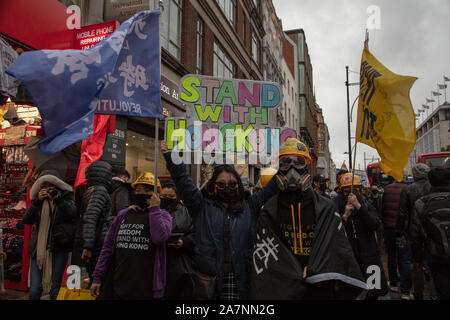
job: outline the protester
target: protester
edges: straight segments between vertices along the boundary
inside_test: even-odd
[[[250,257],[253,249],[254,239],[254,228],[259,211],[266,201],[277,192],[278,188],[273,178],[262,190],[252,195],[248,200],[244,200],[244,190],[240,176],[232,165],[219,165],[215,167],[211,178],[202,192],[194,185],[183,164],[176,165],[172,160],[172,154],[168,150],[167,144],[164,140],[161,144],[161,151],[164,155],[167,168],[176,184],[179,195],[194,221],[196,233],[196,259],[198,271],[209,279],[208,283],[215,283],[214,278],[218,279],[213,293],[202,298],[229,300],[246,299],[248,294],[250,263]]]
[[[172,181],[168,181],[162,184],[161,199],[161,209],[168,211],[172,219],[172,224],[171,237],[167,244],[167,283],[165,293],[165,299],[170,300],[175,300],[182,299],[186,300],[193,299],[194,287],[193,273],[196,268],[195,263],[194,251],[195,243],[195,235],[193,223],[186,207],[180,201],[176,189],[176,184]]]
[[[131,205],[132,197],[133,192],[131,186],[128,182],[130,175],[127,170],[122,167],[117,167],[113,169],[113,174],[111,186],[111,195],[110,193],[111,201],[111,214],[115,217],[121,211]]]
[[[418,199],[430,193],[431,187],[428,181],[428,173],[430,169],[427,165],[419,163],[414,166],[412,170],[414,181],[415,182],[405,187],[401,192],[399,213],[396,224],[396,237],[397,245],[402,248],[404,247],[408,250],[410,250],[410,245],[408,242],[409,226],[410,216],[411,216],[414,204]],[[417,269],[415,264],[413,271],[413,290],[414,300],[423,300],[424,280],[424,272],[423,268]],[[411,299],[410,294],[402,294],[402,299],[407,300]]]
[[[329,195],[326,194],[327,186],[325,175],[319,174],[315,176],[314,175],[313,181],[314,191],[318,193],[319,195],[324,196],[330,199]]]
[[[119,213],[115,218],[108,232],[96,267],[93,276],[93,283],[91,287],[91,295],[101,300],[145,300],[162,299],[164,295],[164,290],[166,283],[166,242],[170,236],[172,225],[172,218],[168,212],[160,208],[161,199],[154,191],[155,180],[153,174],[146,172],[138,178],[136,182],[132,185],[134,189],[133,205]]]
[[[388,271],[390,290],[396,293],[401,291],[402,295],[409,296],[412,285],[411,262],[410,252],[407,247],[399,248],[396,244],[396,223],[399,210],[401,193],[406,184],[407,177],[405,174],[403,182],[395,182],[389,185],[384,188],[384,194],[382,200],[382,219],[384,231],[384,238],[387,254]]]
[[[311,157],[305,144],[296,139],[290,138],[281,146],[279,156],[280,174],[274,175],[279,185],[280,192],[272,197],[263,207],[258,223],[257,241],[253,255],[253,264],[250,287],[252,299],[344,299],[357,298],[367,288],[344,231],[340,216],[335,214],[336,210],[332,201],[314,192],[307,165],[311,163]]]
[[[360,179],[351,173],[348,173],[341,176],[339,187],[340,192],[334,200],[340,214],[341,214],[346,232],[356,258],[359,264],[364,277],[367,279],[370,274],[368,272],[368,267],[373,266],[379,266],[381,275],[381,285],[380,289],[370,289],[367,296],[368,299],[376,299],[380,296],[387,294],[388,290],[384,269],[381,260],[381,256],[380,249],[377,243],[374,232],[379,228],[381,221],[375,208],[361,195],[362,185]]]
[[[88,187],[86,191],[83,195],[81,206],[81,212],[83,213],[82,222],[79,231],[81,234],[81,246],[83,249],[81,258],[86,264],[86,268],[92,285],[92,275],[96,265],[103,243],[105,237],[111,223],[111,208],[110,189],[112,180],[112,168],[110,164],[104,161],[98,161],[89,165],[86,169],[85,173]]]
[[[430,193],[415,202],[411,218],[410,229],[411,246],[412,254],[416,270],[423,269],[425,260],[427,261],[431,272],[437,294],[438,300],[450,300],[450,240],[449,236],[450,216],[450,173],[449,169],[441,168],[433,168],[428,174],[429,181],[431,185]]]
[[[371,188],[370,186],[368,197],[369,201],[376,210],[379,216],[379,217],[381,221],[382,200],[381,189],[379,185],[375,183],[372,183]],[[379,228],[376,231],[376,236],[377,242],[380,247],[381,248],[384,242],[383,231],[383,224],[381,223]]]
[[[77,212],[73,198],[73,188],[63,181],[59,174],[55,171],[43,171],[33,185],[30,191],[31,204],[28,210],[23,217],[23,223],[29,225],[34,225],[34,230],[32,236],[28,244],[28,252],[31,258],[30,269],[30,283],[29,300],[40,300],[42,293],[49,292],[51,300],[56,300],[60,288],[63,275],[68,259],[69,252],[72,251],[76,225],[78,217]]]

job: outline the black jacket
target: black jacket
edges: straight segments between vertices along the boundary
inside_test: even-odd
[[[107,232],[112,221],[110,192],[111,182],[111,166],[107,163],[103,161],[99,161],[90,165],[86,170],[86,177],[88,188],[84,194],[82,200],[81,211],[83,214],[81,226],[82,248],[95,251],[100,251]]]
[[[399,213],[397,218],[396,227],[396,233],[401,234],[409,233],[409,223],[411,216],[414,204],[417,200],[423,196],[428,195],[431,189],[431,186],[427,179],[421,179],[403,188],[400,196],[400,200]]]
[[[170,153],[165,153],[166,165],[176,185],[177,192],[190,214],[194,222],[196,233],[196,240],[195,255],[198,268],[201,273],[218,276],[217,295],[222,287],[223,280],[224,230],[224,222],[227,210],[217,201],[206,196],[194,185],[183,164],[176,165],[172,161]],[[230,217],[231,238],[228,244],[231,251],[233,269],[238,287],[239,296],[242,300],[247,298],[251,265],[251,256],[253,249],[256,221],[262,205],[277,192],[278,188],[273,178],[265,187],[246,201],[242,210],[236,212]]]
[[[358,199],[361,205],[360,210],[355,210],[346,221],[343,220],[346,232],[365,279],[367,280],[372,273],[367,273],[368,267],[374,265],[379,267],[381,274],[381,288],[369,290],[368,297],[381,296],[387,294],[388,288],[385,274],[381,259],[381,253],[375,235],[376,230],[381,226],[381,220],[377,211],[369,201],[364,198],[359,196]],[[334,200],[341,216],[344,214],[346,202],[338,194]]]
[[[170,300],[183,299],[193,299],[193,272],[196,268],[195,261],[195,230],[192,220],[186,207],[180,203],[173,209],[166,209],[170,214],[172,218],[172,234],[181,233],[185,234],[180,238],[183,242],[183,246],[178,249],[168,246],[167,251],[167,262],[165,298]]]
[[[48,200],[39,200],[38,195],[43,183],[48,182],[53,184],[59,191],[60,195],[54,202],[54,210],[51,214],[51,219],[47,243],[47,249],[53,252],[71,252],[73,247],[73,243],[75,235],[75,231],[78,220],[78,216],[73,197],[73,188],[53,175],[44,175],[37,180],[30,191],[31,204],[27,211],[22,218],[23,223],[29,225],[34,225],[34,229],[28,245],[28,252],[30,257],[34,258],[36,254],[36,247],[41,215],[41,211],[43,202]]]
[[[278,194],[270,199],[263,207],[258,223],[257,239],[252,258],[253,262],[250,280],[250,298],[259,300],[274,299],[280,300],[302,299],[309,288],[313,291],[315,286],[321,286],[328,282],[334,282],[329,286],[325,286],[334,292],[322,292],[317,299],[349,299],[364,298],[367,287],[344,230],[341,217],[336,212],[335,207],[332,201],[313,192],[314,196],[312,204],[314,209],[316,222],[311,252],[308,262],[306,279],[302,280],[303,268],[299,261],[281,239],[283,236],[277,224],[278,206]]]
[[[130,184],[113,179],[112,178],[111,188],[111,192],[110,196],[111,200],[111,214],[115,217],[122,210],[127,208],[132,205],[132,194],[133,192]]]
[[[426,196],[422,197],[415,202],[413,209],[409,231],[412,257],[414,262],[422,262],[426,261],[429,263],[450,263],[450,259],[442,259],[437,257],[433,257],[430,253],[431,251],[431,240],[425,230],[424,226],[426,218],[425,203],[430,196],[439,195],[450,197],[450,187],[441,187],[439,188],[432,188],[430,193]]]

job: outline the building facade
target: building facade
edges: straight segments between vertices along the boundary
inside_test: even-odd
[[[299,137],[309,148],[312,160],[311,167],[311,173],[316,175],[316,170],[318,158],[318,141],[317,136],[318,132],[316,104],[313,89],[313,80],[312,67],[304,32],[301,28],[300,29],[285,31],[285,32],[295,44],[297,48],[298,62],[297,68],[298,70],[298,90],[299,112]]]
[[[197,74],[228,78],[263,80],[263,63],[262,44],[265,33],[263,23],[261,2],[257,0],[163,0],[160,22],[161,64],[161,90],[163,110],[164,115],[169,117],[186,115],[186,109],[178,99],[180,79],[187,74]],[[154,119],[128,118],[126,145],[126,167],[134,180],[142,171],[153,171],[155,139],[154,128],[155,124]],[[160,0],[98,0],[94,1],[82,0],[65,1],[80,6],[83,26],[114,20],[122,22],[141,10],[153,10],[159,8]],[[206,170],[200,170],[198,166],[190,166],[191,175],[199,187],[209,173],[203,174]],[[159,167],[158,174],[162,177],[169,177],[164,165]],[[257,175],[256,170],[249,173],[248,167],[242,175]],[[159,138],[164,138],[164,131],[160,129]],[[165,126],[161,121],[160,128]],[[161,156],[161,163],[165,163]]]
[[[274,82],[282,86],[284,85],[284,79],[282,69],[284,34],[281,21],[277,16],[272,0],[260,0],[263,18],[263,26],[265,33],[262,44],[263,56],[263,80]],[[282,111],[279,109],[277,113],[271,114],[269,122],[274,124],[274,126],[282,126],[287,123],[287,119],[283,118]]]
[[[436,108],[416,129],[416,144],[414,150],[409,158],[408,171],[410,175],[413,167],[417,162],[418,156],[422,154],[435,153],[445,151],[450,151],[450,104],[445,104]]]
[[[297,49],[295,44],[289,37],[285,37],[283,44],[283,49],[282,70],[284,82],[283,85],[283,91],[284,99],[281,111],[284,121],[284,126],[295,130],[299,134],[299,112],[298,89],[297,81],[298,75],[298,71],[296,67],[298,62]]]
[[[328,127],[324,119],[323,113],[321,108],[317,104],[317,115],[318,135],[317,133],[318,139],[318,155],[317,170],[317,174],[323,174],[327,178],[331,178],[334,172],[332,168],[331,161],[332,163],[331,155],[329,149],[329,143],[330,139]]]

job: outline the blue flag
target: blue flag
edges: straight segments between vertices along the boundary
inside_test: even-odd
[[[159,21],[160,10],[139,12],[120,26],[114,33],[95,46],[87,50],[43,50],[22,53],[6,72],[20,81],[39,110],[42,118],[42,127],[45,138],[38,143],[39,150],[43,153],[55,153],[80,140],[87,140],[92,132],[94,112],[98,113],[141,117],[162,118],[160,83]]]

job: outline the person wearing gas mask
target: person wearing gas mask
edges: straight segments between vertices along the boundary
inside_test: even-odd
[[[334,200],[341,216],[350,243],[361,270],[366,280],[372,275],[372,266],[376,266],[379,268],[380,280],[380,287],[368,291],[367,299],[375,299],[388,293],[388,287],[384,270],[381,260],[381,253],[376,239],[375,232],[381,225],[381,220],[376,209],[366,198],[362,196],[362,185],[360,179],[351,173],[347,173],[342,176],[339,182],[339,194]]]
[[[326,193],[327,189],[327,183],[326,178],[321,174],[317,174],[313,179],[314,191],[320,195],[326,197],[330,199],[330,196]]]
[[[279,159],[279,173],[275,177],[280,191],[265,204],[258,220],[256,245],[253,254],[253,265],[250,284],[250,298],[259,300],[274,299],[288,300],[293,299],[352,299],[364,297],[367,287],[344,231],[341,218],[336,212],[332,201],[314,192],[308,166],[311,162],[309,151],[304,143],[294,138],[288,138],[280,148]]]
[[[195,245],[195,238],[194,225],[187,209],[181,202],[178,197],[174,181],[167,181],[162,183],[161,198],[161,208],[169,212],[172,218],[172,232],[167,244],[167,282],[164,299],[169,300],[178,300],[182,299],[186,300],[193,299],[193,274],[195,267],[194,249]]]
[[[153,173],[145,172],[131,185],[134,189],[133,205],[121,211],[115,218],[106,236],[93,276],[93,283],[91,287],[91,295],[101,300],[150,300],[163,298],[166,281],[166,243],[170,236],[172,227],[172,218],[168,212],[160,208],[161,201],[159,195],[154,192],[155,179]],[[158,186],[160,191],[160,184],[158,180]]]
[[[166,142],[162,140],[161,151],[165,157],[167,169],[175,182],[179,196],[188,210],[194,222],[196,234],[195,238],[196,242],[195,255],[199,278],[208,279],[208,281],[196,281],[196,287],[201,288],[202,283],[210,283],[205,290],[195,290],[195,299],[216,299],[227,300],[248,299],[249,273],[251,266],[250,256],[253,250],[256,219],[264,203],[278,191],[277,185],[273,178],[268,183],[262,190],[245,199],[244,188],[240,177],[233,165],[224,164],[215,166],[212,176],[207,183],[204,189],[200,190],[194,185],[183,164],[174,164]]]

